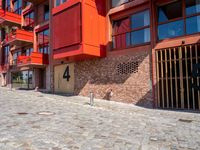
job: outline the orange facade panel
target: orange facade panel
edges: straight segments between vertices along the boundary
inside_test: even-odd
[[[77,3],[77,4],[72,7],[71,7],[64,11],[56,14],[53,17],[53,24],[54,28],[52,28],[53,32],[53,35],[57,35],[56,36],[53,41],[53,47],[54,49],[58,49],[61,47],[67,47],[72,45],[81,43],[81,7],[80,3]],[[70,20],[69,22],[65,20]]]
[[[16,14],[11,12],[5,11],[2,9],[0,9],[0,23],[3,24],[1,23],[8,24],[13,24],[11,23],[17,24],[21,24],[21,15]]]
[[[52,12],[53,17],[52,22],[53,26],[52,31],[53,29],[53,55],[54,59],[68,58],[73,57],[80,57],[90,56],[86,58],[96,57],[105,57],[106,37],[106,32],[105,23],[106,25],[105,1],[99,0],[93,1],[95,0],[69,0],[63,4],[59,6],[54,8]]]
[[[48,65],[49,63],[48,54],[44,54],[36,52],[31,52],[33,53],[29,56],[19,56],[17,60],[17,65],[18,67],[23,66],[27,66],[31,65],[38,66]]]

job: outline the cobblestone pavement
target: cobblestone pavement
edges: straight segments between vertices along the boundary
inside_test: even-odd
[[[90,99],[82,97],[69,97],[59,96],[31,91],[12,91],[4,88],[0,88],[0,150],[79,150],[77,149],[86,150],[171,150],[200,150],[200,114],[196,113],[179,112],[162,110],[154,110],[142,108],[136,106],[113,102],[99,100],[95,100],[95,106],[91,107],[87,103]]]

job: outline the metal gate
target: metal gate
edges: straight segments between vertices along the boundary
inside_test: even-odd
[[[157,82],[157,97],[158,107],[163,108],[181,109],[185,109],[200,110],[200,78],[199,80],[200,74],[200,44],[193,44],[195,45],[190,45],[178,47],[163,49],[156,51],[156,60]]]

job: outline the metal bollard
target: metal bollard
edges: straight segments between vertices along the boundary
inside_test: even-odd
[[[90,105],[93,106],[94,104],[94,93],[92,92],[90,92]]]

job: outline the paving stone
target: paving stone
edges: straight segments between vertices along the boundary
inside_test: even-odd
[[[74,96],[68,97],[31,91],[17,91],[4,88],[0,88],[0,150],[83,150],[196,150],[200,149],[200,113],[190,113],[178,111],[174,111],[147,109],[129,104],[125,104],[109,101],[95,99],[95,105],[92,107],[85,104],[89,102],[89,99],[85,97]]]

